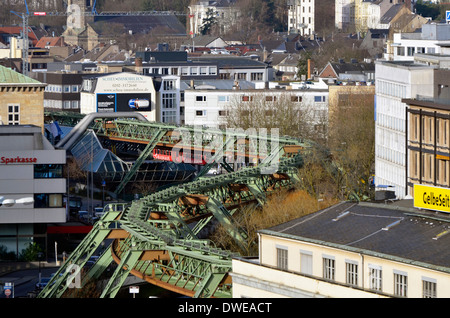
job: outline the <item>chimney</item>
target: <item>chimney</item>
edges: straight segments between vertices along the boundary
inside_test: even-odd
[[[135,63],[136,71],[137,73],[142,74],[143,70],[143,61],[141,57],[136,57],[135,59]]]

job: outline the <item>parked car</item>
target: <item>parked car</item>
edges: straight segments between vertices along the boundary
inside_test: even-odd
[[[42,277],[40,281],[41,282],[36,283],[36,288],[39,289],[43,289],[49,282],[51,278],[49,277]]]
[[[97,207],[95,208],[94,209],[94,215],[99,218],[101,218],[105,213],[102,207]]]

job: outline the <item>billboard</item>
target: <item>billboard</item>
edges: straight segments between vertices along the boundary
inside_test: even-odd
[[[414,187],[414,207],[450,213],[450,188],[445,188],[429,186],[425,185],[415,184]]]
[[[129,112],[131,111],[148,112],[152,111],[151,94],[149,93],[122,93],[124,94],[116,93],[97,93],[97,112]]]

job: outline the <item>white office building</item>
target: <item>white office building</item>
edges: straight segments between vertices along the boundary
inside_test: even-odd
[[[63,197],[66,192],[66,180],[63,176],[63,167],[66,162],[66,150],[56,150],[43,135],[40,127],[29,125],[0,125],[0,198],[3,203],[0,207],[0,245],[12,252],[18,254],[39,236],[45,236],[45,223],[66,223],[66,210],[63,203]],[[30,205],[22,203],[23,199],[33,199]]]
[[[421,32],[403,33],[394,33],[392,43],[388,44],[387,52],[384,59],[398,61],[400,60],[405,61],[414,61],[414,56],[416,53],[423,54],[437,54],[441,55],[450,53],[450,24],[442,24],[431,23],[429,24],[423,24]]]
[[[303,35],[310,35],[314,34],[315,30],[315,0],[288,0],[288,28],[289,32],[296,33]]]
[[[406,104],[401,100],[407,98],[416,98],[420,96],[433,96],[434,68],[430,66],[406,61],[402,62],[384,61],[378,60],[375,66],[376,89],[375,112],[375,187],[386,186],[392,187],[398,199],[403,199],[406,195],[406,166],[407,162],[406,153],[406,137],[405,133],[406,125]]]
[[[328,118],[328,86],[322,81],[316,85],[311,85],[308,89],[305,85],[292,83],[289,87],[272,87],[272,82],[268,84],[269,88],[261,88],[253,83],[245,81],[244,82],[219,80],[217,81],[205,81],[201,83],[196,81],[194,86],[184,91],[185,101],[185,107],[184,112],[186,125],[201,126],[215,128],[225,128],[229,117],[238,110],[244,110],[240,116],[257,117],[262,114],[261,109],[252,111],[253,107],[266,109],[264,116],[287,116],[279,113],[283,109],[276,109],[280,107],[290,107],[297,110],[297,116],[301,117],[304,122],[308,122],[309,128],[317,133],[324,133]],[[248,113],[244,114],[247,108]]]

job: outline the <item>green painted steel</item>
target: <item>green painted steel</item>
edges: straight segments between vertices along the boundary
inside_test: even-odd
[[[168,131],[164,130],[158,130],[156,134],[154,134],[149,142],[138,158],[137,158],[135,162],[124,178],[118,186],[115,191],[116,194],[120,193],[131,179],[134,174],[136,173],[143,162],[145,160],[149,157],[156,145],[160,140],[166,133]]]
[[[58,298],[63,295],[67,288],[80,288],[83,284],[80,277],[82,268],[83,268],[97,249],[100,248],[105,239],[112,230],[118,228],[117,219],[124,209],[125,204],[118,203],[120,204],[109,204],[104,209],[105,213],[101,219],[93,226],[93,228],[78,246],[70,255],[64,264],[59,269],[39,294],[38,298],[50,298],[54,297]],[[81,280],[78,282],[75,280]]]
[[[123,211],[113,211],[112,207],[95,226],[61,268],[59,272],[63,274],[71,263],[83,267],[87,260],[105,239],[110,231],[110,227],[117,224],[129,235],[125,239],[115,240],[83,278],[87,279],[98,278],[108,266],[115,264],[113,255],[121,260],[100,297],[114,297],[129,274],[135,271],[149,280],[164,286],[170,286],[194,297],[231,297],[231,286],[224,281],[231,270],[231,261],[237,254],[216,247],[204,234],[215,219],[224,225],[240,247],[245,248],[247,235],[233,220],[233,213],[245,204],[264,204],[268,195],[281,189],[294,188],[298,180],[298,169],[302,166],[304,153],[312,147],[309,143],[290,138],[269,138],[265,140],[276,141],[269,148],[270,152],[256,164],[215,176],[201,175],[194,181],[170,187],[146,196],[127,205]],[[186,145],[193,141],[194,134],[199,132],[198,128],[173,126],[160,124],[121,120],[116,120],[108,125],[100,121],[96,122],[93,129],[98,135],[132,141],[147,142],[146,154],[140,156],[144,159],[159,142],[165,145]],[[227,136],[218,130],[205,129],[200,146],[204,149],[215,149],[209,163],[218,162],[226,151],[238,153],[237,136],[247,141],[244,145],[248,149],[254,136],[239,131]],[[38,297],[61,297],[66,289],[67,273],[63,275],[40,293]],[[303,152],[289,153],[284,151],[284,146],[299,146]],[[147,252],[153,252],[160,256],[149,259],[140,259]],[[214,133],[221,138],[221,143],[211,146],[214,140]],[[184,132],[184,139],[179,138]],[[176,136],[175,131],[182,132]]]
[[[114,298],[117,293],[130,272],[137,263],[143,251],[139,250],[129,249],[125,253],[122,258],[120,263],[117,267],[111,278],[101,294],[100,298],[106,298],[104,297]]]

